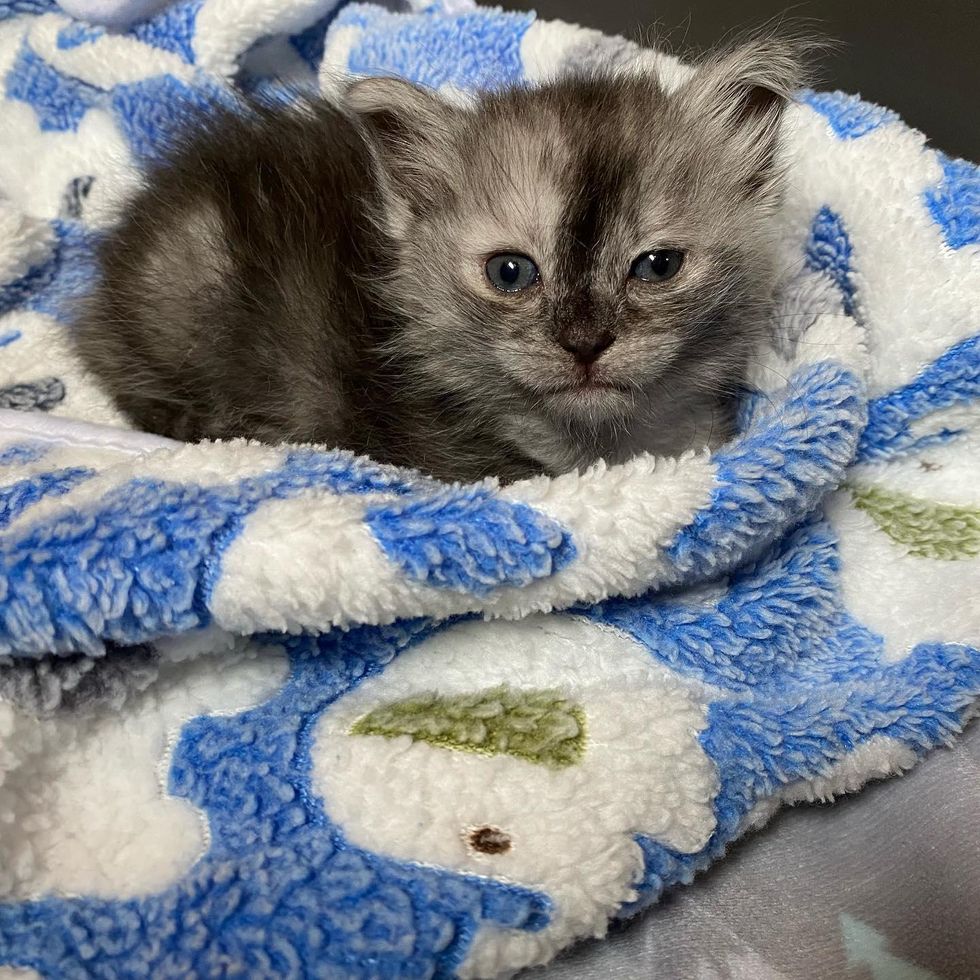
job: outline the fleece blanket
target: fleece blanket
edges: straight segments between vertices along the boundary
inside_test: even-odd
[[[386,7],[321,0],[184,0],[161,8],[139,2],[0,2],[0,962],[17,976],[489,977],[538,963],[686,882],[786,803],[828,798],[905,769],[961,731],[980,697],[980,334],[980,174],[935,150],[890,112],[841,93],[802,92],[785,121],[793,178],[778,224],[785,262],[771,342],[756,358],[736,437],[722,449],[513,484],[445,485],[323,446],[182,445],[131,431],[71,355],[71,311],[93,280],[92,249],[145,165],[196,107],[237,88],[283,98],[298,84],[332,90],[347,73],[397,73],[452,94],[593,65],[659,73],[669,88],[689,70],[671,58],[582,29],[451,0]]]

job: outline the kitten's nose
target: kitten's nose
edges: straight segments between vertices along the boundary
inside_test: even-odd
[[[607,332],[586,337],[568,335],[560,337],[558,341],[561,347],[574,355],[576,360],[582,364],[591,364],[607,349],[612,345],[616,338],[614,334]]]

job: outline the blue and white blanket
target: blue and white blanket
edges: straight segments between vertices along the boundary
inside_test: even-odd
[[[830,797],[907,768],[960,731],[980,697],[980,174],[932,149],[893,114],[843,94],[802,93],[785,122],[793,159],[790,194],[779,220],[786,268],[773,342],[756,363],[737,439],[713,455],[698,453],[510,485],[447,486],[328,449],[235,442],[186,446],[124,430],[125,424],[72,357],[67,321],[92,279],[92,248],[146,161],[185,120],[188,107],[236,86],[335,85],[344,73],[394,72],[448,91],[542,79],[575,64],[659,72],[673,86],[686,70],[674,60],[586,30],[448,0],[393,9],[325,0],[73,1],[64,7],[112,28],[74,19],[49,0],[0,1],[0,669],[0,964],[47,977],[487,977],[545,961],[563,946],[655,901],[667,886],[686,881],[787,802]]]

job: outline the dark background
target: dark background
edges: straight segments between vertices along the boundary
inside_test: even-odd
[[[672,3],[642,0],[489,0],[510,9],[536,9],[542,18],[566,20],[645,42],[652,37],[667,40],[678,55],[712,46],[731,31],[755,27],[782,16],[805,19],[816,30],[841,42],[841,47],[824,57],[817,89],[839,88],[896,110],[909,124],[925,132],[935,146],[953,155],[980,162],[980,0],[804,0],[794,3],[771,0],[690,0]]]

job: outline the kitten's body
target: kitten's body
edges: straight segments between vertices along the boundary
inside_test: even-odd
[[[765,220],[778,191],[775,125],[790,60],[770,79],[760,59],[709,63],[700,86],[667,98],[651,78],[571,78],[530,92],[516,89],[482,97],[473,109],[451,108],[431,95],[392,79],[370,79],[351,88],[344,111],[319,100],[288,112],[259,109],[215,116],[151,175],[101,250],[103,277],[78,327],[79,350],[128,415],[142,428],[184,439],[246,437],[337,445],[454,480],[563,472],[603,457],[615,463],[643,450],[672,454],[727,435],[731,398],[761,327],[773,283]],[[495,292],[482,271],[487,255],[502,251],[534,255],[541,281],[520,295]],[[685,266],[672,283],[639,285],[627,275],[633,255],[665,242],[685,249]],[[568,351],[601,331],[615,338],[587,367]]]

